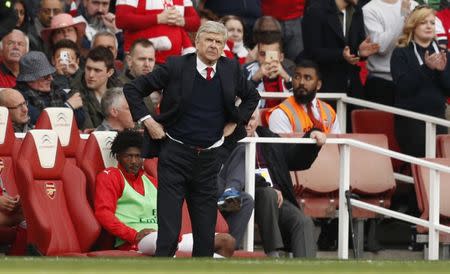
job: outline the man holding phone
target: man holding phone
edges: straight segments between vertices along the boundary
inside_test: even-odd
[[[284,55],[282,52],[282,40],[274,42],[260,42],[257,46],[257,60],[244,66],[244,72],[247,79],[252,81],[260,92],[289,92],[292,88],[292,71],[283,65]],[[267,107],[273,107],[279,104],[280,100],[269,99],[269,100],[262,99],[261,98],[259,108]]]

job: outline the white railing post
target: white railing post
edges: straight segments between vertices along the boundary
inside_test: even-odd
[[[437,157],[436,156],[436,124],[430,122],[426,122],[426,157],[431,158]]]
[[[439,260],[439,231],[435,228],[440,222],[439,218],[440,216],[440,173],[434,169],[430,169],[430,173],[429,198],[429,220],[430,224],[429,231],[429,238],[428,245],[429,243],[428,258],[430,260]]]
[[[346,117],[347,113],[346,109],[346,105],[342,99],[342,98],[337,100],[336,109],[337,118],[339,122],[340,128],[343,134],[344,133],[346,132],[346,124],[347,120]]]
[[[246,143],[245,154],[246,159],[245,160],[245,171],[246,169],[245,178],[245,190],[254,200],[255,194],[255,170],[256,148],[256,142],[250,142]],[[249,220],[247,227],[246,233],[244,237],[244,251],[254,251],[254,211],[253,211]]]
[[[339,217],[338,252],[338,259],[348,259],[349,222],[349,218],[351,218],[348,213],[345,194],[346,191],[349,190],[350,184],[350,146],[347,144],[339,144],[340,154],[340,169],[339,192]]]

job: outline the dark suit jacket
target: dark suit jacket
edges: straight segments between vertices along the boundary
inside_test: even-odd
[[[346,38],[343,35],[342,25],[339,20],[337,8],[335,0],[316,0],[311,2],[304,16],[302,23],[302,28],[304,44],[304,50],[303,57],[316,61],[319,65],[322,76],[323,83],[321,91],[326,92],[342,92],[350,89],[350,95],[360,94],[362,87],[359,75],[359,67],[355,65],[351,65],[344,60],[343,55],[343,50],[345,46],[349,46],[352,54],[357,54],[359,46],[365,38],[364,24],[362,11],[360,7],[356,6],[352,19],[350,28]]]
[[[171,57],[167,59],[166,63],[156,68],[153,72],[138,78],[129,83],[124,86],[124,92],[130,107],[133,118],[137,120],[150,113],[149,112],[142,99],[149,95],[150,91],[157,90],[163,90],[163,97],[160,106],[160,114],[153,118],[160,123],[166,128],[172,126],[183,114],[191,96],[196,71],[196,54],[189,54],[184,56]],[[258,103],[260,97],[253,85],[244,78],[238,62],[221,56],[217,63],[216,70],[220,80],[224,98],[225,107],[225,111],[227,122],[234,122],[238,124],[235,134],[241,137],[245,137],[245,129],[243,125],[251,116]],[[150,138],[149,134],[145,130],[142,156],[147,158],[157,156],[159,151],[159,142]],[[242,102],[238,107],[234,106],[236,97],[241,98]]]

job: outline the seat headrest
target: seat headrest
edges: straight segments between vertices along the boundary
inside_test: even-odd
[[[55,165],[56,156],[58,144],[58,137],[57,133],[53,130],[32,130],[28,132],[30,133],[35,143],[38,156],[40,164],[42,168],[53,168]]]
[[[43,109],[47,113],[51,124],[51,128],[56,131],[59,137],[62,146],[64,147],[68,145],[70,141],[71,136],[71,132],[73,120],[73,113],[72,109],[68,108],[61,108],[54,107],[50,108]]]
[[[4,144],[6,135],[8,122],[9,113],[7,108],[5,107],[0,107],[0,144]]]
[[[116,159],[111,155],[111,146],[117,134],[117,132],[113,131],[93,131],[95,132],[91,133],[96,139],[99,146],[99,147],[105,168],[112,167],[117,167],[118,164]]]

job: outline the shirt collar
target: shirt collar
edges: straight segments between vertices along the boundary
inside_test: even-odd
[[[206,65],[205,63],[201,61],[199,57],[197,55],[196,60],[196,64],[197,64],[196,66],[197,70],[201,75],[203,71],[208,67],[212,67],[214,73],[216,73],[216,69],[217,61],[214,65],[210,66]]]
[[[124,176],[127,181],[131,183],[132,182],[136,181],[138,179],[142,176],[144,172],[143,168],[141,168],[136,176],[134,174],[130,173],[127,172],[124,167],[119,164],[118,163],[118,167]]]
[[[0,62],[0,71],[4,73],[6,75],[10,75],[15,77],[12,72],[8,69],[6,65],[2,62],[1,64]]]

